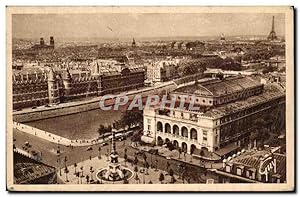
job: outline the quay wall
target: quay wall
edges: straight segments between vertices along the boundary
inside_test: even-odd
[[[21,123],[24,123],[39,120],[61,116],[88,111],[96,109],[99,109],[99,102],[101,97],[97,97],[99,98],[94,98],[88,101],[83,101],[70,103],[66,103],[60,104],[56,106],[47,107],[34,109],[26,109],[19,111],[13,112],[13,121]],[[160,94],[165,91],[170,91],[175,90],[177,86],[174,82],[170,82],[154,87],[145,88],[138,90],[120,94],[121,95],[128,95],[129,99],[133,99],[136,94],[140,94],[144,97],[150,95],[156,94]]]

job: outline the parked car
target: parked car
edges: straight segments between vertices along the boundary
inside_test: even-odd
[[[107,142],[103,142],[101,145],[101,146],[105,146],[109,144]]]
[[[32,150],[31,153],[33,156],[37,156],[38,154],[39,153],[34,150]]]
[[[89,151],[92,150],[92,147],[89,147],[85,150]]]
[[[147,151],[141,150],[137,152],[137,155],[142,155]]]
[[[118,139],[120,141],[126,140],[126,137],[123,136]]]
[[[158,150],[156,149],[151,149],[148,151],[150,154],[157,155],[158,155]]]

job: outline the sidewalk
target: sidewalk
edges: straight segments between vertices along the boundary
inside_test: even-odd
[[[76,171],[77,172],[83,173],[83,177],[76,177],[74,164],[67,167],[69,173],[66,174],[64,165],[61,166],[61,172],[59,172],[59,169],[57,174],[60,180],[61,180],[66,184],[88,184],[86,177],[87,175],[95,181],[99,180],[96,177],[98,170],[108,167],[109,160],[108,162],[106,155],[102,155],[101,158],[95,157],[90,160],[86,160],[77,164]],[[134,177],[129,180],[129,184],[149,184],[149,180],[154,184],[162,184],[159,180],[160,173],[164,173],[164,180],[161,182],[164,184],[170,184],[171,178],[165,171],[157,170],[149,168],[147,175],[141,172],[142,167],[138,167],[139,171],[136,173],[139,179],[135,179],[135,174],[132,176]],[[128,162],[125,164],[124,159],[119,157],[119,163],[124,167],[128,168],[134,172],[134,168],[135,166]],[[174,176],[176,180],[175,184],[183,184],[183,182],[176,174]],[[114,182],[108,182],[102,181],[102,183],[107,184],[123,184],[123,181]],[[83,166],[83,170],[79,169]],[[90,170],[92,166],[92,172]]]
[[[65,103],[59,103],[58,105],[48,106],[50,107],[41,106],[34,109],[30,108],[23,108],[22,110],[18,111],[13,111],[13,115],[24,114],[32,112],[40,112],[48,110],[71,107],[73,106],[82,105],[86,104],[95,103],[99,102],[102,97],[103,96],[97,96],[99,97],[95,97],[88,100],[78,101],[73,101]],[[117,94],[113,95],[116,96],[121,95],[123,96],[127,95],[128,96],[146,92],[150,92],[155,90],[156,89],[162,88],[173,85],[177,87],[175,83],[172,81],[168,81],[161,84],[151,87],[146,87],[136,90],[132,90],[125,92],[124,92]]]
[[[71,140],[61,136],[56,135],[40,129],[36,128],[23,124],[17,122],[13,122],[13,129],[16,129],[20,131],[43,139],[53,143],[57,143],[58,145],[71,146],[89,146],[99,144],[104,142],[108,140],[110,138],[106,138],[106,140],[95,138],[97,139],[87,140],[83,139],[79,140]],[[129,130],[131,131],[127,131],[126,134],[133,131]],[[120,129],[117,133],[121,131],[122,132]]]
[[[189,164],[201,167],[209,168],[213,168],[218,169],[222,167],[222,163],[214,163],[214,161],[207,161],[191,155],[189,154],[185,154],[185,156],[182,152],[179,159],[179,152],[176,150],[175,149],[171,151],[167,148],[159,146],[151,147],[154,149],[158,149],[159,155],[160,155],[168,159],[172,159],[181,162],[189,163]],[[136,147],[132,147],[141,150],[145,150],[145,146],[140,146]]]

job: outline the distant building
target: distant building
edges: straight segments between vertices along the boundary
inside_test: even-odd
[[[51,67],[48,72],[42,71],[26,72],[25,74],[20,72],[13,75],[13,108],[17,109],[29,107],[38,106],[49,104],[51,105],[69,101],[70,100],[102,95],[109,94],[114,94],[138,88],[144,86],[145,75],[145,71],[143,68],[127,67],[123,67],[118,70],[103,70],[103,72],[95,74],[91,76],[83,73],[75,74],[71,72],[67,69],[62,71],[58,70],[54,71]]]
[[[41,38],[40,39],[40,43],[38,44],[33,45],[32,48],[33,49],[54,49],[54,37],[52,36],[50,36],[50,44],[48,45],[46,45],[43,37]]]
[[[267,39],[272,41],[277,40],[277,37],[275,31],[275,26],[274,22],[275,24],[274,19],[275,18],[273,15],[272,21],[272,25],[271,30]]]
[[[174,78],[177,76],[177,71],[178,61],[174,60],[158,60],[160,61],[155,61],[147,64],[147,76],[146,78],[148,83],[153,83],[162,82],[173,79]]]
[[[220,37],[220,41],[223,42],[227,41],[226,40],[225,37],[226,36],[222,33]]]

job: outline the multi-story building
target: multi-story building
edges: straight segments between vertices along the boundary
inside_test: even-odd
[[[149,83],[153,83],[162,82],[172,79],[177,76],[176,70],[177,72],[177,66],[179,62],[180,61],[174,60],[163,60],[161,61],[156,61],[148,64],[147,67],[147,80]]]
[[[224,155],[241,147],[248,145],[250,135],[253,130],[253,121],[269,110],[276,107],[284,107],[285,103],[285,94],[283,90],[275,84],[265,85],[258,83],[250,77],[230,77],[223,79],[214,79],[182,87],[170,93],[170,97],[178,101],[183,98],[187,105],[193,99],[196,106],[199,106],[199,110],[189,110],[176,107],[172,108],[166,107],[160,110],[160,106],[144,109],[144,137],[154,140],[157,144],[172,142],[174,146],[182,148],[186,152],[192,154],[198,149],[205,149],[209,151],[219,153],[220,156]]]
[[[52,166],[46,164],[40,161],[37,161],[31,154],[19,149],[14,149],[13,156],[13,167],[14,165],[13,176],[14,174],[13,180],[15,184],[53,184],[57,183],[57,179],[56,168]]]
[[[258,151],[254,150],[246,151],[244,150],[236,153],[223,160],[223,165],[221,169],[211,171],[215,172],[219,178],[219,182],[224,183],[238,183],[242,182],[251,183],[258,183],[262,182],[267,183],[286,183],[286,155],[274,152],[264,151]]]
[[[129,68],[125,66],[119,69],[121,70],[113,70],[90,76],[88,75],[71,75],[68,69],[54,71],[51,67],[47,73],[46,71],[40,72],[26,72],[26,74],[19,72],[13,75],[13,108],[16,109],[38,106],[49,104],[57,104],[61,102],[66,102],[70,100],[79,99],[94,96],[101,96],[107,94],[114,94],[130,90],[144,86],[145,72],[143,68],[137,68],[133,67]]]

